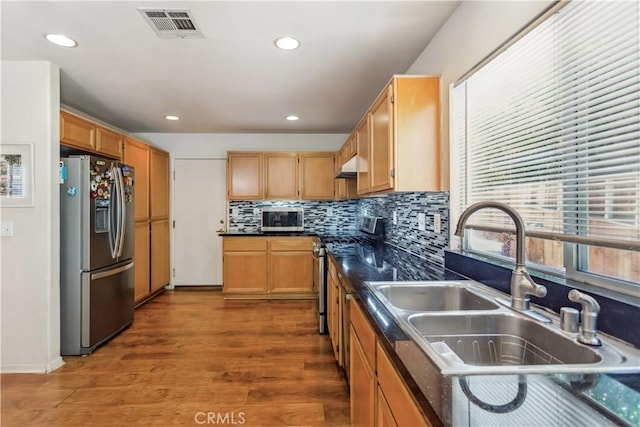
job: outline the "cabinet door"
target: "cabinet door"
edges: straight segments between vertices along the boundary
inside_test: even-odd
[[[60,142],[61,144],[91,151],[95,151],[96,126],[92,123],[81,118],[61,110],[60,115]]]
[[[394,420],[401,426],[407,426],[424,427],[431,426],[410,395],[408,389],[395,369],[383,348],[377,342],[376,355],[376,369],[379,385],[386,399]]]
[[[148,221],[143,221],[135,223],[135,253],[134,257],[135,265],[135,302],[138,303],[150,294],[150,239],[149,228],[150,226]]]
[[[151,245],[150,252],[151,256],[150,260],[151,268],[151,292],[154,292],[169,284],[170,280],[170,229],[169,220],[151,221]]]
[[[130,138],[125,138],[124,163],[134,167],[134,181],[135,217],[136,221],[149,220],[149,147],[145,144]]]
[[[357,194],[367,194],[370,190],[370,163],[369,130],[370,114],[368,114],[366,119],[362,121],[356,130],[357,140]]]
[[[313,287],[313,259],[310,252],[271,252],[269,255],[269,287],[271,292],[311,292]]]
[[[150,217],[152,220],[169,218],[169,181],[170,175],[169,168],[169,154],[163,151],[151,147],[150,158],[150,180],[149,184],[150,190]]]
[[[240,252],[229,252],[225,251],[223,258],[223,288],[224,292],[250,293],[261,292],[266,292],[267,288],[267,251],[251,252],[252,251]]]
[[[390,408],[384,396],[380,387],[377,387],[376,396],[376,427],[398,427]]]
[[[96,150],[100,153],[113,158],[121,159],[122,157],[123,135],[107,129],[98,127],[96,134]]]
[[[383,95],[378,98],[371,109],[371,119],[370,150],[369,156],[371,192],[381,191],[393,188],[393,176],[395,173],[393,170],[394,149],[392,131],[393,127],[392,102],[391,104],[393,86],[390,85]]]
[[[334,178],[335,162],[333,153],[306,153],[300,155],[301,198],[308,200],[334,200]]]
[[[270,199],[281,199],[290,200],[299,198],[298,183],[298,156],[294,153],[267,153],[265,156],[265,198]]]
[[[350,409],[351,425],[355,427],[369,427],[374,425],[375,413],[375,401],[376,379],[372,368],[367,361],[366,357],[355,332],[352,327],[350,334]]]
[[[254,200],[263,198],[263,189],[262,154],[258,153],[244,153],[228,152],[227,175],[227,194],[229,200]]]

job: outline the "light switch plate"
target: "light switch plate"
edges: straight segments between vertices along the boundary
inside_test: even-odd
[[[11,222],[4,222],[0,223],[0,236],[6,236],[8,237],[13,236],[13,223]]]
[[[425,213],[418,213],[418,229],[421,231],[425,231],[426,229],[426,217]]]
[[[392,214],[393,214],[393,225],[397,225],[398,221],[397,223],[397,212],[394,210]]]
[[[328,207],[326,211],[326,215],[328,216],[332,216],[333,214],[333,209],[332,207]]]
[[[436,233],[441,233],[441,215],[437,213],[435,214],[434,215],[434,230],[432,230]]]

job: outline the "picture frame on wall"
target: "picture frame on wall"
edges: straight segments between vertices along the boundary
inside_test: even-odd
[[[2,142],[0,145],[0,207],[34,207],[34,145],[31,143],[8,143]]]

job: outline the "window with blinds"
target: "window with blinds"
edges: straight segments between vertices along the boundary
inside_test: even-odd
[[[475,202],[486,200],[502,201],[514,207],[525,220],[528,235],[527,250],[528,260],[562,273],[588,273],[638,284],[640,280],[640,102],[640,4],[636,2],[571,2],[558,10],[451,90],[452,198],[452,220],[456,221],[462,210]],[[467,249],[505,257],[513,256],[513,235],[504,231],[514,229],[511,219],[499,211],[484,209],[474,214],[469,222],[473,231],[467,233]]]

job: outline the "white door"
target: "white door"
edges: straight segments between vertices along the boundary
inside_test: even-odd
[[[175,158],[174,163],[174,182],[173,205],[175,225],[173,233],[174,286],[222,285],[222,239],[215,230],[225,226],[226,216],[226,159],[186,159]]]

